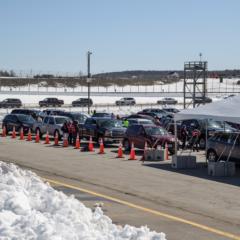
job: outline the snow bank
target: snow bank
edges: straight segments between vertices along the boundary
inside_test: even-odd
[[[13,164],[9,164],[0,162],[0,235],[0,239],[11,239],[26,240],[30,239],[47,240],[49,239],[54,240],[107,240],[165,240],[165,233],[160,233],[152,232],[146,227],[136,228],[128,225],[121,227],[114,225],[109,217],[105,216],[100,208],[96,208],[93,213],[91,209],[87,208],[73,196],[69,197],[62,193],[55,190],[48,184],[43,183],[41,179],[33,173],[19,168]]]

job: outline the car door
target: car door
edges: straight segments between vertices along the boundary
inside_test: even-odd
[[[140,125],[136,130],[137,130],[136,135],[135,141],[135,145],[137,148],[144,149],[144,147],[146,140],[146,133],[144,127]]]
[[[96,121],[94,119],[88,118],[83,126],[83,136],[92,136],[93,138],[94,134],[94,128],[95,130],[97,126],[96,125]]]
[[[47,132],[47,128],[49,119],[49,117],[45,117],[43,121],[41,129],[41,133],[43,134]]]
[[[220,160],[225,160],[227,159],[231,149],[232,145],[232,140],[229,135],[230,134],[223,133],[222,134],[218,136],[216,140],[218,143],[216,145],[216,151],[218,154],[218,158],[219,156]]]
[[[47,130],[49,133],[49,134],[53,136],[55,131],[55,121],[54,117],[49,117],[48,123],[47,126]]]
[[[231,142],[232,152],[230,158],[230,160],[232,160],[239,163],[240,161],[240,138],[239,134],[232,134],[229,141]],[[234,144],[235,142],[235,146]]]
[[[130,126],[127,130],[127,136],[130,144],[133,143],[134,143],[135,147],[137,143],[138,146],[137,136],[138,138],[139,125],[134,125]]]
[[[7,119],[6,120],[6,125],[7,131],[12,131],[14,126],[16,127],[17,117],[13,115],[9,115]]]

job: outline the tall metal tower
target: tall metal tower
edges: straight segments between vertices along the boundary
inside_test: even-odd
[[[183,88],[184,96],[184,109],[192,105],[193,107],[194,108],[200,104],[205,104],[206,100],[207,86],[207,61],[201,61],[202,54],[200,54],[200,61],[195,61],[185,62],[184,65],[184,84]]]

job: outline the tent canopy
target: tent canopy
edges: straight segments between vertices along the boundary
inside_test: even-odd
[[[225,99],[207,104],[196,108],[190,109],[185,109],[181,111],[178,113],[176,113],[174,117],[175,121],[181,120],[194,119],[212,119],[222,121],[227,121],[236,123],[240,123],[240,96],[236,96],[226,99]]]

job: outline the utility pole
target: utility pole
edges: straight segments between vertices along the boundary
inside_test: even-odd
[[[90,65],[90,55],[93,53],[89,51],[87,53],[87,77],[88,93],[88,114],[90,114],[90,85],[92,80],[91,80]]]

